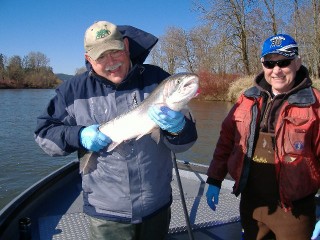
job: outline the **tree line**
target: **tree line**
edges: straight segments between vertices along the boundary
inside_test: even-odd
[[[172,74],[183,71],[193,72],[199,74],[202,90],[212,95],[216,95],[219,100],[225,96],[225,90],[235,81],[241,77],[254,75],[262,70],[260,60],[261,46],[266,38],[279,33],[287,33],[295,38],[299,46],[299,53],[302,58],[303,63],[308,69],[314,80],[319,81],[320,73],[320,0],[193,0],[192,10],[198,15],[199,25],[189,30],[174,26],[168,27],[164,35],[159,37],[159,41],[152,50],[148,59],[152,63],[161,67]],[[0,54],[0,83],[8,82],[16,86],[33,87],[55,87],[59,81],[54,75],[49,65],[49,60],[44,54],[37,52],[32,52],[23,58],[16,56],[7,59],[4,55]],[[83,72],[85,68],[76,69],[75,74]]]
[[[10,57],[5,56],[5,55],[0,53],[0,88],[53,88],[57,86],[61,81],[55,75],[49,65],[49,59],[43,53],[37,52],[31,52],[22,58],[17,55]]]
[[[261,46],[266,38],[279,33],[287,33],[294,37],[298,43],[299,47],[299,53],[302,57],[303,63],[309,70],[311,75],[319,78],[320,66],[320,0],[194,0],[193,5],[193,9],[198,15],[201,20],[201,25],[187,31],[178,27],[169,27],[164,35],[159,40],[159,42],[151,53],[151,62],[158,65],[172,74],[182,69],[191,72],[207,72],[220,75],[231,74],[239,74],[247,76],[257,73],[262,70],[260,60]]]

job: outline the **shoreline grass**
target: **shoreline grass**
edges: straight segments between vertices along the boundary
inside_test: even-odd
[[[224,101],[235,102],[241,94],[247,89],[254,85],[254,81],[255,75],[250,76],[228,75],[222,75],[206,73],[199,73],[200,81],[200,94],[198,98],[199,100],[208,101]],[[313,84],[312,86],[320,90],[320,78],[311,77]]]

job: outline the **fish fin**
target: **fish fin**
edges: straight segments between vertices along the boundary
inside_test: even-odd
[[[116,142],[113,142],[109,144],[107,148],[107,152],[110,152],[116,148],[120,143]]]
[[[142,137],[146,135],[147,134],[143,134],[138,136],[137,135],[136,140],[138,140]]]
[[[80,149],[78,152],[78,156],[80,163],[80,173],[84,175],[90,172],[95,169],[96,169],[97,164],[97,160],[95,156],[92,156],[95,154],[92,152],[88,151],[84,149]]]
[[[160,141],[161,134],[160,133],[160,129],[158,128],[154,130],[151,132],[151,138],[158,144]]]

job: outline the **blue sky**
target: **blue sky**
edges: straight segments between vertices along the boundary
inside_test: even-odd
[[[49,64],[53,69],[54,73],[74,74],[76,69],[84,66],[84,59],[83,38],[85,30],[94,22],[100,20],[106,20],[121,25],[131,25],[151,33],[158,37],[165,34],[167,28],[171,26],[180,27],[187,30],[200,25],[199,20],[199,14],[192,11],[192,0],[83,0],[0,0],[0,52],[7,57],[11,57],[15,55],[23,57],[32,51],[44,53],[50,60]]]

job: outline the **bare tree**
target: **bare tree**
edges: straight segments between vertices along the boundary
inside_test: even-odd
[[[185,42],[183,30],[175,27],[169,27],[166,32],[166,34],[162,37],[160,37],[159,41],[152,51],[151,56],[152,63],[157,65],[161,67],[167,71],[171,74],[173,74],[183,67],[182,54],[181,48],[182,48]]]
[[[15,82],[19,85],[22,84],[24,75],[24,71],[22,67],[22,60],[20,56],[17,55],[10,57],[9,62],[7,67],[8,75],[9,73],[9,78]]]
[[[241,73],[248,75],[261,71],[260,55],[261,53],[261,46],[264,40],[272,35],[280,33],[287,33],[291,35],[298,41],[300,52],[310,67],[311,73],[319,75],[320,49],[320,9],[319,11],[320,0],[194,0],[194,9],[199,15],[203,21],[201,25],[192,29],[188,32],[178,27],[170,27],[164,36],[160,38],[159,42],[151,53],[153,63],[162,67],[171,73],[184,69],[192,72],[207,71],[220,74],[229,73]]]
[[[152,50],[150,55],[152,64],[154,64],[162,68],[171,74],[175,73],[176,68],[175,70],[176,63],[175,65],[175,58],[174,53],[169,51],[175,46],[166,42],[163,38],[159,38],[159,40],[157,44]]]
[[[275,5],[275,1],[277,0],[263,0],[264,3],[266,7],[268,13],[270,17],[272,29],[272,32],[275,36],[278,32],[278,28],[276,18]]]
[[[46,55],[40,52],[31,52],[26,56],[24,58],[24,64],[26,69],[33,70],[33,71],[35,70],[39,71],[42,68],[47,68],[49,65],[50,60],[46,57]]]
[[[312,5],[313,15],[312,13],[313,19],[313,29],[314,35],[313,39],[314,63],[314,67],[313,71],[315,76],[320,77],[320,0],[312,0]]]
[[[247,21],[248,15],[250,11],[253,6],[254,1],[250,0],[209,0],[208,3],[208,7],[200,2],[196,3],[197,8],[203,15],[205,20],[210,23],[213,28],[223,34],[223,38],[227,45],[232,47],[233,55],[237,57],[240,61],[244,69],[244,74],[250,74],[250,65],[248,55],[248,30]]]
[[[179,59],[179,63],[181,64],[180,68],[185,70],[189,72],[195,72],[195,61],[194,46],[190,38],[190,34],[188,33],[184,30],[180,28],[171,28],[173,34],[176,35],[174,39],[175,39],[176,50],[177,52],[177,56]]]
[[[0,81],[4,81],[5,69],[5,56],[2,54],[0,54]]]
[[[303,59],[304,64],[309,70],[310,74],[315,76],[319,76],[320,58],[320,29],[319,31],[320,23],[319,17],[320,11],[320,5],[319,0],[303,1],[294,0],[294,12],[292,13],[292,17],[293,21],[291,23],[288,27],[288,30],[291,34],[297,41],[299,45],[299,52]]]
[[[196,28],[192,29],[189,34],[189,38],[191,43],[194,61],[193,62],[193,69],[196,69],[198,71],[204,71],[204,70],[208,71],[217,72],[216,63],[218,63],[214,60],[218,58],[213,57],[215,54],[214,50],[215,42],[213,30],[210,24],[206,24],[206,25]]]

